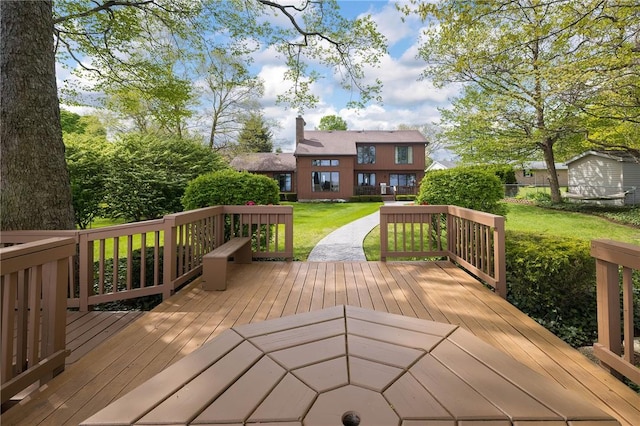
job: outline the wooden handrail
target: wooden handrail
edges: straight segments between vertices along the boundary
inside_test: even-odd
[[[66,287],[69,280],[69,257],[75,253],[76,243],[74,238],[59,237],[30,242],[0,249],[1,291],[2,345],[1,384],[1,403],[4,403],[16,394],[37,381],[42,384],[64,369],[66,352],[65,347],[66,323]]]
[[[385,261],[389,257],[399,258],[414,257],[429,257],[446,256],[491,285],[502,298],[506,297],[505,227],[504,217],[455,206],[433,205],[415,205],[411,206],[383,206],[380,210],[380,226],[381,260]]]
[[[66,236],[74,239],[79,248],[67,258],[71,274],[68,281],[67,306],[85,311],[97,304],[119,301],[161,293],[166,299],[180,286],[202,273],[202,256],[222,244],[233,235],[225,232],[225,227],[233,223],[234,232],[240,231],[253,238],[253,257],[293,259],[293,208],[289,206],[255,206],[215,206],[167,215],[159,219],[86,230],[48,231],[12,231],[0,233],[1,245],[20,244],[54,236]]]
[[[640,246],[609,240],[599,239],[591,241],[591,254],[596,260],[597,303],[598,331],[598,341],[594,346],[594,353],[600,360],[604,368],[624,376],[640,385],[640,369],[634,365],[634,308],[632,275],[634,271],[640,271]],[[622,314],[619,310],[622,304]],[[622,303],[620,298],[622,292]]]

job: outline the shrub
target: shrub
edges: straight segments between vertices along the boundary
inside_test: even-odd
[[[126,134],[114,143],[110,159],[110,171],[106,186],[106,199],[111,217],[119,217],[136,221],[156,218],[168,213],[172,213],[182,210],[181,198],[189,181],[202,174],[225,168],[220,157],[198,141],[151,134]]]
[[[504,197],[504,187],[501,181],[493,172],[475,168],[459,168],[431,171],[427,173],[421,183],[419,194],[416,200],[416,204],[448,205],[454,205],[500,215],[506,214],[506,207],[501,201]]]
[[[279,188],[277,182],[267,176],[235,171],[230,169],[202,175],[189,182],[182,199],[183,207],[188,210],[217,205],[242,205],[252,202],[256,204],[279,204]]]
[[[396,198],[396,201],[415,201],[416,199],[416,195],[408,195],[404,194],[406,195],[398,195],[394,198]]]
[[[76,224],[81,229],[86,229],[96,217],[102,213],[101,206],[105,197],[105,185],[107,178],[107,161],[108,143],[104,140],[89,136],[74,134],[65,134],[65,156],[69,173]]]
[[[349,201],[352,202],[382,202],[382,196],[380,195],[357,195],[359,196],[354,196],[350,197]]]
[[[514,305],[568,343],[575,347],[591,344],[597,338],[596,288],[595,279],[595,261],[590,255],[589,241],[566,238],[559,238],[528,233],[507,232],[506,241],[506,255],[508,300]]]

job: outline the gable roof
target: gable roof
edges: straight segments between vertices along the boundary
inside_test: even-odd
[[[448,160],[433,160],[433,162],[427,167],[426,171],[437,170],[442,170],[449,169],[457,167],[457,165],[454,161]]]
[[[415,130],[375,131],[366,131],[305,131],[303,139],[298,142],[295,152],[295,156],[316,155],[357,155],[357,144],[371,143],[382,144],[386,143],[393,144],[428,144],[427,140],[419,131]]]
[[[526,162],[519,165],[514,165],[514,168],[520,170],[526,169],[533,170],[545,170],[546,172],[547,167],[545,161],[529,161],[531,162]],[[560,163],[556,162],[555,165],[556,170],[567,170],[567,163]]]
[[[566,161],[565,164],[569,164],[590,155],[598,156],[599,157],[609,159],[620,162],[634,163],[639,161],[633,156],[629,153],[625,151],[601,151],[591,150],[585,152]]]
[[[295,171],[296,167],[296,161],[293,153],[249,153],[245,154],[242,154],[236,157],[230,162],[230,166],[236,170],[242,171],[255,172],[290,171],[288,172]]]

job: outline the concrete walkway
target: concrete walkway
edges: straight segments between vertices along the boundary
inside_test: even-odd
[[[372,229],[379,224],[379,211],[376,212],[345,225],[335,230],[319,241],[309,254],[307,261],[312,262],[349,261],[366,261],[365,254],[363,248],[363,242],[365,238]],[[390,202],[384,204],[408,204],[405,202]]]

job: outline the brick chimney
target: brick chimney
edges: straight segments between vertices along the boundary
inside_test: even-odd
[[[296,139],[295,141],[297,146],[300,141],[304,139],[304,127],[306,123],[300,114],[296,118]]]

